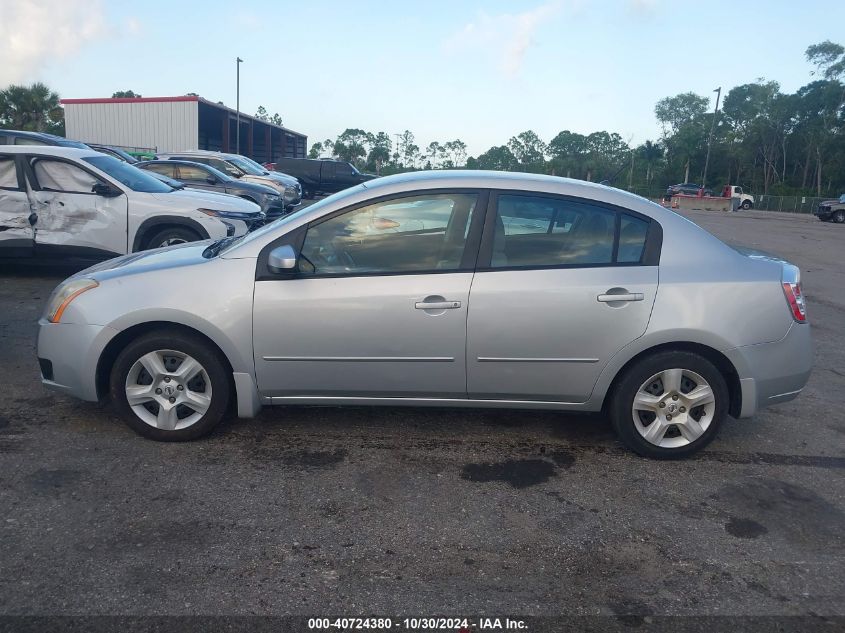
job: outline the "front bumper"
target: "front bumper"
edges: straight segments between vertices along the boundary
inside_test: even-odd
[[[805,387],[811,373],[813,361],[813,347],[810,325],[805,323],[793,323],[785,336],[780,341],[736,348],[725,353],[739,372],[742,397],[742,405],[739,418],[752,417],[758,410],[768,406],[788,401],[797,397]]]
[[[262,209],[265,213],[267,222],[272,221],[284,215],[286,210],[287,204],[280,198],[278,198],[269,203],[266,208]]]
[[[828,206],[820,206],[813,212],[821,220],[830,220],[833,214],[832,207]]]
[[[284,203],[286,209],[291,209],[301,204],[302,198],[302,193],[301,186],[297,185],[296,187],[287,187],[283,195]]]
[[[64,393],[89,401],[98,401],[96,378],[98,361],[108,342],[118,333],[115,329],[106,326],[66,323],[52,323],[42,318],[39,322],[36,349],[42,371],[42,384],[48,389]]]

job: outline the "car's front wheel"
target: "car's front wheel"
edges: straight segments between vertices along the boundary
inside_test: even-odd
[[[752,205],[752,203],[748,200],[746,200],[742,202],[741,207],[743,210],[747,210],[751,209]]]
[[[186,228],[180,227],[170,227],[162,230],[153,235],[147,242],[147,248],[152,249],[165,247],[199,240],[200,236],[196,232]]]
[[[662,459],[680,458],[695,453],[711,442],[728,413],[729,406],[727,385],[721,373],[710,361],[694,353],[667,351],[638,361],[628,369],[617,385],[609,408],[613,425],[621,442],[627,447],[640,455]]]
[[[833,216],[833,221],[836,223],[845,223],[845,210],[844,210],[839,209]]]
[[[231,390],[227,368],[219,353],[198,337],[178,331],[165,330],[150,333],[133,341],[118,356],[111,371],[110,384],[111,395],[129,427],[147,438],[162,441],[183,441],[195,439],[209,433],[221,420],[228,409]]]

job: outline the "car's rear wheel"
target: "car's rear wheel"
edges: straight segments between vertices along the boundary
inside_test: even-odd
[[[162,230],[153,235],[147,242],[147,249],[160,248],[199,240],[200,236],[196,232],[186,228],[180,227],[170,227]]]
[[[845,210],[838,210],[833,216],[833,221],[836,223],[845,223]]]
[[[728,413],[729,401],[727,385],[721,373],[710,361],[694,353],[667,351],[641,360],[629,368],[616,386],[610,406],[611,420],[620,440],[626,447],[643,456],[662,459],[680,458],[693,454],[711,442]]]
[[[129,344],[118,356],[111,372],[110,383],[111,396],[129,427],[147,438],[162,441],[182,441],[195,439],[207,434],[220,422],[228,408],[231,390],[227,368],[219,353],[200,338],[176,331],[158,331],[143,336]]]

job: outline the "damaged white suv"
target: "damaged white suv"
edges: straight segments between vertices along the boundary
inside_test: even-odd
[[[264,215],[254,203],[226,194],[174,188],[143,171],[107,155],[91,150],[61,147],[0,146],[0,258],[34,256],[103,259],[131,252],[185,242],[242,235],[264,223]]]

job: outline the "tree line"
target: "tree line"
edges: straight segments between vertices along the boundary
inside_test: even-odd
[[[352,162],[359,168],[381,173],[433,168],[467,168],[535,172],[610,183],[620,187],[657,194],[658,190],[677,182],[695,182],[717,190],[723,184],[736,184],[759,194],[831,196],[845,191],[845,46],[827,41],[807,47],[805,55],[815,79],[792,94],[782,92],[777,81],[761,79],[726,90],[718,113],[711,111],[709,97],[687,92],[661,99],[655,106],[655,116],[661,128],[660,137],[634,146],[617,132],[600,131],[584,134],[564,129],[547,142],[530,129],[511,137],[505,144],[494,146],[477,156],[466,156],[466,144],[458,139],[447,142],[433,141],[423,147],[409,129],[397,135],[348,128],[336,138],[313,143],[309,157],[332,157]]]
[[[793,93],[784,93],[777,81],[762,79],[726,90],[719,112],[710,111],[710,98],[690,92],[662,98],[654,107],[661,135],[635,146],[616,132],[600,131],[584,134],[564,129],[546,142],[530,128],[478,155],[467,156],[467,145],[461,140],[421,142],[409,129],[397,135],[349,127],[336,137],[315,142],[308,153],[311,158],[331,157],[349,161],[361,169],[381,174],[420,169],[469,168],[536,172],[609,183],[652,195],[675,182],[695,182],[716,189],[723,184],[735,184],[759,194],[831,196],[845,191],[845,46],[827,41],[807,47],[805,54],[813,80]],[[29,86],[10,86],[0,92],[0,127],[64,133],[63,111],[57,94],[40,82]],[[262,105],[255,117],[281,125],[283,120],[277,112],[272,117]],[[131,91],[119,91],[112,96],[141,96]]]

